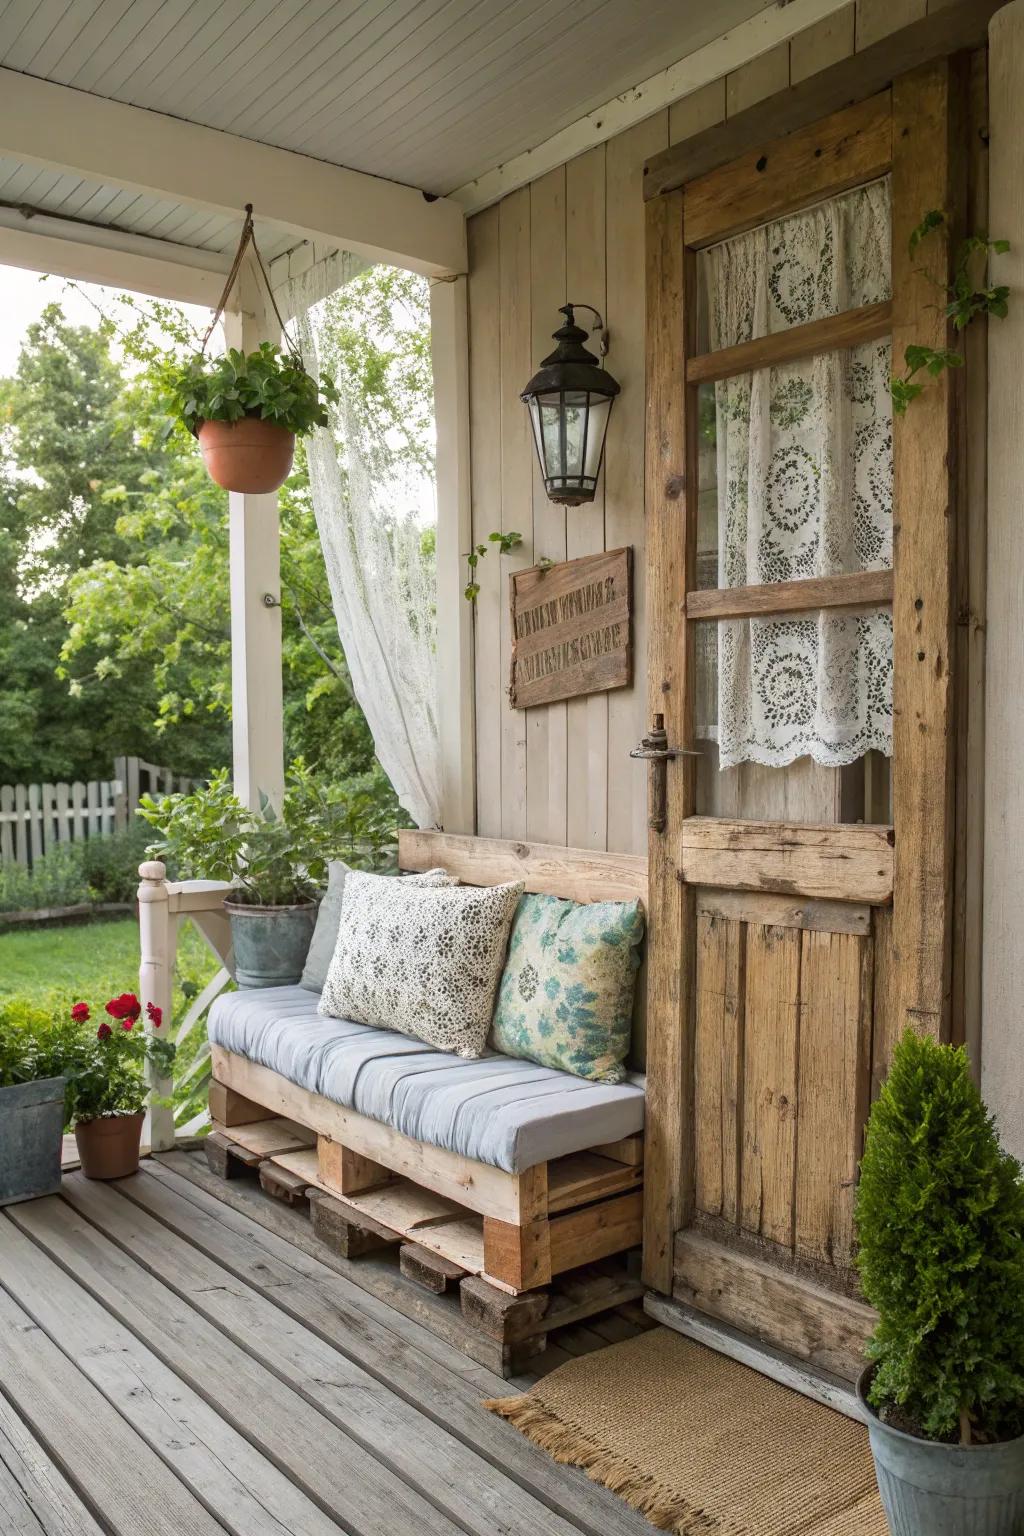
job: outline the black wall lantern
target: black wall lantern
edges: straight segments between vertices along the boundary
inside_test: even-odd
[[[594,500],[611,408],[621,386],[601,366],[598,358],[584,347],[588,333],[575,323],[574,308],[592,309],[590,305],[564,305],[560,311],[566,318],[564,325],[552,335],[558,344],[520,395],[529,408],[535,443],[547,495],[553,502],[574,506]],[[594,310],[595,328],[603,331],[603,321]]]

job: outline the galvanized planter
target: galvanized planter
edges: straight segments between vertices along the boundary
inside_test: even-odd
[[[65,1101],[65,1078],[56,1077],[0,1088],[0,1206],[53,1193],[59,1189],[61,1180],[61,1159]]]
[[[224,905],[230,919],[235,965],[235,980],[240,987],[257,988],[294,984],[300,980],[316,921],[317,902],[275,907],[265,907],[225,901]]]
[[[1019,1536],[1024,1530],[1024,1437],[999,1444],[965,1447],[921,1439],[885,1424],[865,1399],[872,1366],[860,1376],[857,1392],[865,1414],[882,1502],[893,1536]]]

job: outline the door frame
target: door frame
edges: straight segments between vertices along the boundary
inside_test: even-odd
[[[929,239],[931,264],[947,269],[965,218],[967,187],[966,108],[969,59],[954,51],[983,42],[988,9],[958,5],[936,15],[936,58],[890,80],[891,151],[850,160],[834,127],[871,118],[867,96],[879,98],[876,48],[825,73],[841,77],[840,110],[819,121],[807,121],[806,91],[797,86],[724,126],[696,136],[692,158],[678,145],[649,164],[646,191],[647,404],[645,473],[649,710],[662,716],[670,748],[692,745],[693,622],[687,622],[684,597],[696,589],[697,371],[686,377],[694,343],[696,250],[687,240],[687,201],[704,245],[724,232],[704,215],[708,199],[687,197],[697,181],[752,188],[754,216],[728,227],[747,228],[891,170],[893,181],[893,296],[891,322],[895,359],[910,341],[939,347],[949,344],[949,325],[908,249],[910,231],[932,207],[947,210],[947,225]],[[893,888],[891,909],[878,910],[881,987],[876,980],[873,1080],[883,1077],[892,1046],[908,1023],[945,1041],[963,1033],[953,1000],[957,633],[955,604],[963,471],[962,371],[943,373],[894,425],[894,667]],[[653,1290],[671,1293],[675,1233],[690,1223],[694,1207],[694,1002],[691,958],[695,948],[695,898],[680,869],[681,826],[696,810],[696,759],[680,754],[665,764],[667,817],[649,836],[650,924],[648,947],[647,1124],[644,1279]],[[909,57],[900,40],[911,33],[920,53],[922,22],[885,41],[891,68]],[[811,148],[812,196],[805,196],[808,162],[798,143],[818,135],[820,155]],[[714,133],[721,134],[721,157],[713,161]],[[737,142],[742,121],[750,120],[745,145]]]

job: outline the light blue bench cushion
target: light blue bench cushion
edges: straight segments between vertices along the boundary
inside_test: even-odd
[[[599,1084],[491,1051],[474,1061],[439,1052],[410,1037],[348,1021],[318,1016],[318,995],[298,986],[260,989],[242,989],[218,998],[209,1015],[209,1040],[277,1072],[294,1083],[392,1127],[409,1137],[512,1172],[636,1133],[644,1126],[643,1078],[635,1076],[620,1085]]]

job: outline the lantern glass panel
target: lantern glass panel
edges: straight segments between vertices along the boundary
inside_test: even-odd
[[[611,398],[603,395],[591,394],[589,398],[589,420],[587,432],[585,457],[582,466],[582,473],[589,480],[596,482],[600,470],[602,453],[612,402]]]
[[[547,476],[564,474],[564,445],[562,428],[561,393],[554,393],[539,397],[541,429],[543,437],[542,459]]]

